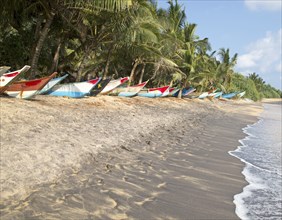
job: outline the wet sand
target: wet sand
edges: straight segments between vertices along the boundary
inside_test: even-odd
[[[0,134],[1,146],[1,199],[0,209],[1,219],[237,219],[233,198],[247,183],[241,173],[245,164],[229,155],[228,151],[236,149],[239,144],[238,140],[245,136],[241,128],[255,122],[262,109],[260,104],[241,101],[214,102],[197,100],[168,98],[162,99],[148,99],[139,97],[127,98],[105,96],[80,99],[73,99],[42,96],[37,96],[33,102],[9,98],[0,98],[1,130]]]

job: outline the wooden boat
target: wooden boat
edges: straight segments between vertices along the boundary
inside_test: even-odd
[[[238,94],[238,92],[234,92],[232,93],[224,94],[223,93],[222,98],[226,99],[230,99],[234,97]]]
[[[169,86],[166,86],[162,87],[154,88],[144,89],[137,93],[138,96],[152,98],[159,97],[163,97],[168,95],[169,93]]]
[[[216,98],[220,98],[218,97],[222,96],[223,92],[216,92],[213,97]]]
[[[88,81],[72,83],[64,84],[60,84],[55,86],[50,90],[46,93],[49,95],[56,96],[64,96],[74,98],[81,98],[85,96],[90,94],[91,89],[101,80],[101,78],[97,78]]]
[[[181,97],[183,97],[187,96],[195,91],[196,91],[196,89],[192,87],[188,88],[183,88],[182,91]],[[180,89],[176,89],[178,90],[173,94],[174,97],[178,97],[178,95],[180,91]]]
[[[129,86],[125,88],[123,88],[123,91],[119,92],[118,96],[127,97],[131,97],[137,95],[138,92],[142,90],[143,87],[145,87],[148,81],[144,82],[140,84],[132,86]]]
[[[199,99],[203,99],[207,97],[209,94],[209,92],[205,92],[198,96]]]
[[[111,92],[119,86],[123,84],[129,80],[129,77],[125,77],[123,78],[118,79],[114,80],[111,80],[100,93],[100,94],[104,95],[109,93]]]
[[[67,74],[64,75],[64,76],[56,78],[51,79],[39,92],[38,94],[45,94],[50,90],[57,84],[61,82],[63,80],[69,75]]]
[[[1,76],[5,73],[11,68],[7,66],[1,66],[0,69],[0,76]]]
[[[29,99],[35,97],[42,88],[58,73],[56,72],[55,72],[50,75],[50,76],[32,80],[26,81],[19,81],[15,82],[11,85],[10,85],[6,91],[6,93],[10,96],[17,98],[25,99]]]
[[[169,88],[169,95],[167,96],[174,96],[174,94],[178,92],[180,89],[178,88]]]
[[[241,92],[237,94],[238,98],[241,98],[245,95],[246,91],[242,91],[244,92]]]
[[[21,69],[16,71],[5,73],[9,68],[4,68],[1,70],[5,71],[1,77],[0,75],[0,94],[4,92],[8,89],[9,85],[10,85],[17,80],[20,76],[20,75],[24,73],[30,69],[30,66],[26,65]]]
[[[91,90],[90,95],[91,96],[95,96],[101,93],[102,90],[108,85],[111,80],[109,77],[108,79],[106,79],[99,81],[99,83]]]

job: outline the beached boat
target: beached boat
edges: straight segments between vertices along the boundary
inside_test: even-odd
[[[137,95],[137,93],[141,91],[143,87],[145,87],[148,81],[147,81],[145,82],[144,82],[140,84],[132,86],[127,86],[129,87],[122,88],[123,90],[117,94],[119,95],[117,96],[127,97],[131,97]]]
[[[143,89],[139,92],[137,94],[138,96],[150,98],[161,97],[167,96],[169,93],[169,86],[163,86],[165,87],[151,88],[147,89]]]
[[[224,94],[223,93],[222,98],[226,99],[230,99],[234,97],[238,94],[238,92],[234,92],[232,93]]]
[[[209,92],[205,92],[198,96],[199,99],[203,99],[207,97],[209,94]]]
[[[15,82],[11,85],[10,85],[6,91],[7,94],[12,97],[24,99],[29,99],[35,97],[39,92],[57,73],[58,72],[55,72],[50,75],[50,76],[32,80],[20,81]]]
[[[183,88],[182,91],[181,97],[183,97],[187,96],[195,91],[196,91],[196,89],[192,87],[188,88]],[[178,97],[180,90],[179,88],[178,91],[173,94],[174,97]]]
[[[81,98],[85,96],[90,94],[91,89],[102,79],[100,78],[95,78],[97,79],[88,80],[90,81],[72,83],[64,84],[60,84],[55,86],[50,90],[46,93],[49,95],[54,96],[64,96],[74,98]]]
[[[6,91],[11,84],[17,80],[20,76],[20,75],[24,73],[30,69],[30,66],[26,65],[21,69],[16,71],[5,73],[9,68],[4,68],[1,70],[5,71],[1,77],[0,75],[0,94]]]
[[[222,96],[223,92],[216,92],[213,97],[216,98],[220,98],[218,97]]]
[[[169,95],[167,96],[175,96],[173,95],[179,91],[179,88],[169,88]]]
[[[125,78],[120,78],[115,80],[111,80],[100,93],[102,95],[103,95],[107,94],[111,92],[119,86],[123,84],[129,80],[129,77],[123,77]]]
[[[241,92],[237,94],[238,98],[241,98],[245,95],[246,91],[242,91],[244,92]]]
[[[38,94],[45,94],[50,90],[56,85],[65,79],[68,75],[69,74],[65,74],[64,76],[51,79],[39,92]]]
[[[5,73],[11,68],[7,66],[1,66],[0,69],[0,76],[1,76]]]
[[[110,78],[109,79],[105,79],[100,81],[99,82],[92,90],[91,89],[90,96],[95,96],[101,93],[102,90],[108,85],[111,80]]]

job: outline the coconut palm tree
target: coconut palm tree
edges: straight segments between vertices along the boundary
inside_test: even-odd
[[[220,68],[218,74],[219,81],[223,86],[226,90],[227,89],[231,82],[232,76],[234,73],[233,68],[236,64],[238,55],[236,52],[233,57],[230,57],[229,50],[230,49],[227,49],[221,48],[218,53],[218,54],[220,57],[221,65],[220,63]]]

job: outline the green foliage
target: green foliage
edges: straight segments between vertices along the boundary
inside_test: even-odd
[[[30,28],[26,28],[22,30],[20,32],[11,27],[4,30],[0,29],[0,66],[8,65],[16,69],[21,67],[27,63],[29,59],[30,53],[29,47],[31,46],[30,42],[30,38],[32,38],[32,33]]]
[[[257,101],[261,99],[261,97],[258,91],[257,91],[255,83],[250,79],[249,78],[242,75],[243,74],[235,73],[230,86],[230,91],[236,91],[241,92],[246,91],[245,98],[249,98],[255,101]]]

